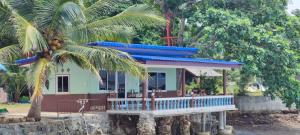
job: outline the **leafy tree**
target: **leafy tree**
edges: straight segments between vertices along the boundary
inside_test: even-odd
[[[101,80],[97,69],[103,68],[115,71],[128,72],[132,74],[141,76],[142,69],[140,65],[133,60],[128,54],[115,50],[106,48],[86,46],[85,43],[90,41],[103,40],[120,41],[127,42],[133,35],[134,28],[139,28],[146,25],[151,26],[160,25],[164,23],[164,19],[157,14],[160,14],[147,5],[133,5],[121,12],[116,14],[118,6],[118,1],[112,0],[87,1],[75,0],[0,0],[0,14],[6,16],[0,25],[4,29],[0,33],[3,35],[9,35],[17,39],[17,43],[0,49],[1,62],[12,62],[17,57],[31,56],[36,55],[37,59],[29,68],[28,75],[31,78],[28,83],[34,90],[31,100],[32,104],[27,117],[32,117],[39,121],[40,115],[42,95],[42,88],[48,75],[58,64],[62,64],[68,61],[74,62],[81,68],[89,71],[93,73]]]
[[[175,0],[177,1],[171,0],[147,0],[146,3],[148,3],[161,10],[161,11],[166,17],[167,13],[170,17],[170,25],[171,35],[174,36],[178,36],[174,39],[171,40],[178,45],[181,46],[185,46],[186,34],[185,36],[186,26],[185,28],[186,23],[186,19],[192,15],[195,10],[194,6],[192,6],[202,0]],[[161,40],[161,37],[165,36],[165,29],[153,28],[141,31],[138,32],[138,41],[142,43],[149,43],[147,44],[157,43],[164,44],[164,40]]]
[[[13,97],[13,101],[15,102],[19,102],[20,97],[23,92],[27,89],[26,76],[26,68],[20,68],[16,66],[9,66],[8,71],[4,73],[5,72],[0,73],[0,77],[1,77],[0,81],[0,85],[2,85],[5,89],[8,92],[6,93],[12,94],[9,96]]]
[[[267,86],[267,90],[265,94],[273,96],[280,96],[288,106],[294,103],[300,108],[300,85],[295,79],[299,62],[299,23],[299,19],[294,16],[289,16],[286,12],[287,0],[246,0],[242,1],[230,0],[225,1],[213,0],[203,0],[196,6],[197,10],[192,17],[189,18],[188,23],[189,33],[191,40],[190,44],[200,48],[199,56],[206,57],[230,60],[236,60],[244,63],[240,72],[241,86],[241,93],[243,93],[245,85],[254,78],[260,78],[265,86]]]

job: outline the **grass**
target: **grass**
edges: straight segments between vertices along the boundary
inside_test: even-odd
[[[8,113],[27,113],[29,111],[30,105],[31,104],[24,104],[12,103],[10,104],[0,104],[0,109],[6,108],[8,111]]]

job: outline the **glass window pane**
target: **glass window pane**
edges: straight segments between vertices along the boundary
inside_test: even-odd
[[[160,90],[166,90],[166,74],[164,73],[157,73],[157,89]]]
[[[157,86],[156,81],[157,83],[156,77],[157,79],[157,73],[149,73],[148,84],[148,90],[152,90],[157,89],[156,86]]]
[[[118,97],[121,98],[125,98],[125,74],[121,72],[118,72]]]
[[[67,76],[63,76],[63,92],[68,92],[69,90],[69,77]]]
[[[104,70],[100,70],[100,76],[102,80],[103,84],[99,83],[99,89],[102,90],[107,90],[107,72]]]
[[[62,92],[62,88],[63,90],[62,85],[62,77],[58,76],[57,79],[57,90],[58,92]]]
[[[118,89],[125,90],[125,74],[121,72],[118,72]]]
[[[107,84],[107,90],[115,90],[115,73],[114,72],[112,73],[108,73]]]

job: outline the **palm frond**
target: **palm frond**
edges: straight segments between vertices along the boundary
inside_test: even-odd
[[[16,12],[27,20],[33,20],[34,16],[33,9],[34,11],[34,0],[6,0],[9,1],[9,4],[15,12]]]
[[[57,29],[59,29],[78,23],[84,23],[86,20],[80,5],[73,1],[76,1],[74,0],[44,0],[40,1],[37,1],[35,11],[37,15],[36,20],[42,29],[49,28],[53,31],[57,31]]]
[[[102,19],[103,19],[104,16],[107,16],[113,12],[116,11],[118,6],[117,6],[120,2],[121,1],[113,0],[99,0],[96,2],[84,9],[84,14],[89,16],[88,20]]]
[[[0,8],[3,12],[5,12],[9,14],[11,14],[11,18],[15,28],[16,32],[16,36],[18,40],[20,46],[22,47],[23,53],[27,53],[33,51],[40,51],[47,50],[48,48],[48,46],[41,33],[36,29],[34,25],[24,18],[24,17],[17,13],[17,12],[9,3],[2,0],[1,2],[3,7],[7,7],[5,8]]]
[[[80,54],[71,52],[64,50],[59,50],[55,52],[52,57],[52,61],[54,61],[56,63],[61,63],[61,64],[67,61],[69,61],[73,62],[81,68],[89,71],[95,75],[102,84],[102,80],[100,76],[99,72],[90,62],[86,57]]]
[[[36,51],[40,52],[41,51],[48,50],[48,45],[41,33],[31,24],[19,16],[15,16],[14,20],[16,28],[16,32],[18,41],[22,48],[24,54],[25,53],[32,52],[32,51]]]
[[[119,51],[112,49],[100,47],[94,47],[75,45],[69,45],[64,47],[68,51],[80,54],[86,57],[90,62],[96,69],[105,69],[109,71],[119,71],[129,73],[136,76],[142,77],[143,75],[142,73],[144,69],[141,65],[133,60],[127,53]]]
[[[47,71],[49,68],[49,61],[47,59],[43,58],[41,58],[34,64],[32,66],[28,72],[27,77],[28,77],[27,82],[29,87],[33,87],[34,89],[32,96],[32,98],[34,98],[42,95],[42,89],[44,85],[45,80],[47,77]]]
[[[14,26],[13,28],[13,23],[10,19],[11,14],[8,12],[6,12],[10,10],[2,4],[0,2],[0,19],[1,17],[0,22],[0,40],[4,37],[14,37],[15,35]]]
[[[9,46],[5,46],[7,47],[0,48],[0,62],[1,62],[5,63],[14,61],[15,59],[21,57],[22,52],[21,47],[20,49],[18,45],[11,45]]]
[[[131,27],[126,27],[117,25],[115,26],[111,26],[95,28],[88,29],[88,28],[79,29],[75,29],[71,30],[70,31],[68,35],[69,38],[78,43],[85,43],[93,41],[104,40],[120,42],[128,42],[132,39],[135,34],[135,32],[133,28]]]
[[[7,1],[3,0],[1,0],[1,4],[0,9],[2,12],[6,13],[6,15],[10,15],[11,22],[12,22],[16,32],[16,36],[21,47],[22,46],[23,53],[25,53],[29,52],[33,50],[37,50],[39,51],[47,49],[47,45],[39,31],[27,20],[22,16],[19,13],[18,15],[18,10],[15,10],[12,4],[14,4],[14,2]]]
[[[100,27],[115,25],[119,25],[137,28],[144,26],[159,25],[164,25],[165,20],[163,17],[159,16],[159,13],[151,7],[147,5],[141,4],[137,5],[134,5],[130,7],[124,11],[117,15],[112,17],[100,20],[87,24],[87,27],[93,27],[91,28]]]

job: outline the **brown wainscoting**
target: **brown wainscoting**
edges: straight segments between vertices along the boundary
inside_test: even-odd
[[[81,107],[82,106],[78,103],[77,102],[78,99],[87,99],[89,100],[87,104],[85,106],[85,111],[104,111],[106,110],[106,106],[108,94],[65,94],[63,95],[45,95],[43,96],[42,107],[42,111],[47,112],[78,112]]]
[[[166,92],[157,92],[157,96],[162,98],[171,97],[177,97],[177,91],[168,91]],[[152,93],[148,94],[151,95],[151,94]]]
[[[78,112],[81,107],[81,105],[76,101],[79,99],[87,99],[89,100],[87,104],[85,106],[85,111],[106,111],[107,103],[107,99],[109,95],[110,94],[104,93],[102,94],[64,94],[58,95],[60,94],[54,95],[56,94],[50,95],[45,95],[43,96],[42,107],[42,111],[45,112],[67,112],[65,113],[72,112]],[[165,92],[159,92],[158,95],[160,97],[177,97],[177,91],[169,91]]]

